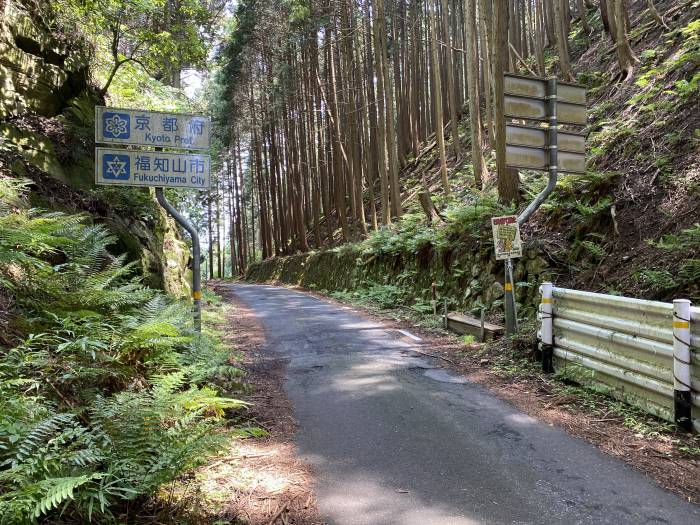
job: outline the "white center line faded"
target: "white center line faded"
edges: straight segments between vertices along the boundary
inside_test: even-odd
[[[416,341],[420,341],[423,340],[419,337],[414,335],[407,331],[403,330],[397,330],[397,331],[406,336]]]

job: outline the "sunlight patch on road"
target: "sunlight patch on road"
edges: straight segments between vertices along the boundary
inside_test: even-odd
[[[478,525],[482,523],[456,513],[451,509],[444,505],[426,501],[409,486],[393,486],[386,480],[382,480],[363,472],[358,472],[350,477],[333,481],[331,486],[320,489],[325,493],[321,510],[333,509],[332,516],[362,517],[360,523],[370,523],[377,525],[401,524],[406,525],[444,524],[457,525]]]

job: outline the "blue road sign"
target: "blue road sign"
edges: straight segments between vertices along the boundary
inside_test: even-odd
[[[96,120],[95,139],[96,143],[147,146],[195,150],[209,149],[211,133],[211,119],[207,116],[158,112],[130,109],[122,109],[96,106]]]
[[[128,181],[131,175],[130,158],[128,154],[107,153],[102,156],[102,171],[104,179],[109,180],[124,181]]]
[[[112,139],[121,139],[126,140],[130,138],[131,122],[130,115],[127,113],[111,112],[104,112],[102,115],[102,126],[104,137]]]
[[[208,189],[210,185],[210,171],[211,161],[209,155],[176,153],[168,153],[160,151],[130,150],[102,148],[96,148],[95,179],[97,185],[113,185],[182,188]]]

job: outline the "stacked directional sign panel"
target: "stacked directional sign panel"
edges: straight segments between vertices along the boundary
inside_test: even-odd
[[[97,184],[106,185],[143,186],[203,189],[208,189],[210,185],[211,160],[209,155],[194,153],[176,153],[151,150],[97,147],[95,169]],[[211,120],[205,116],[102,107],[96,107],[96,143],[125,146],[133,146],[195,150],[207,150],[210,146]]]
[[[563,124],[572,127],[583,126],[587,123],[586,92],[584,86],[559,82],[555,83],[556,89],[555,93],[548,93],[548,79],[506,74],[504,84],[506,117],[519,121],[535,121],[534,125],[508,123],[506,127],[506,164],[511,167],[540,170],[549,170],[549,150],[555,147],[558,151],[557,168],[559,172],[582,174],[586,172],[585,149],[585,135],[577,132],[558,129],[556,134],[549,134],[549,127],[552,117],[556,117],[556,125]],[[555,97],[556,104],[550,104],[547,97]],[[553,115],[551,109],[556,109]]]

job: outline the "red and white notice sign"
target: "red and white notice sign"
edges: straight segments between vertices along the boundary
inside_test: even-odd
[[[517,216],[505,216],[501,217],[493,217],[491,220],[496,257],[497,261],[511,258],[522,257],[522,245],[519,226],[517,222]]]

